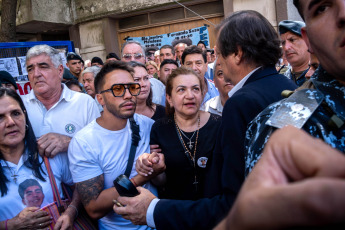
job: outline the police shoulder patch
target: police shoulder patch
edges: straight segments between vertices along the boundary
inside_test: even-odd
[[[314,112],[320,105],[324,99],[324,95],[320,91],[313,89],[303,89],[293,93],[290,97],[285,100],[281,102],[281,106],[273,113],[271,117],[267,120],[266,125],[272,126],[277,128],[281,128],[285,126],[290,125],[294,126],[297,128],[301,128]]]

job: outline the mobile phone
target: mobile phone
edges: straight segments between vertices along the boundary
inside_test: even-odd
[[[120,196],[133,197],[139,194],[138,190],[136,188],[126,175],[122,174],[123,175],[118,176],[113,182],[116,189]]]

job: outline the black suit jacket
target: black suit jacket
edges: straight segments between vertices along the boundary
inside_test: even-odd
[[[154,218],[157,230],[180,229],[211,229],[227,215],[235,199],[244,180],[244,142],[247,126],[251,120],[271,103],[278,101],[282,99],[281,92],[286,89],[293,90],[297,87],[293,82],[284,76],[277,73],[276,68],[272,67],[261,68],[254,72],[245,83],[243,87],[234,94],[226,103],[224,107],[221,127],[219,132],[215,150],[212,160],[209,162],[211,166],[206,179],[205,198],[197,201],[161,200],[157,203],[154,212]]]

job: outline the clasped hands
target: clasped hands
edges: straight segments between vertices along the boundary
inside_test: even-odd
[[[116,213],[120,215],[124,218],[130,220],[133,224],[140,225],[146,225],[146,216],[147,210],[151,202],[156,196],[146,189],[141,187],[137,187],[140,194],[134,197],[118,197],[119,202],[125,206],[123,207],[119,207],[115,205],[113,208]],[[153,178],[165,171],[166,167],[164,159],[164,156],[161,152],[158,145],[150,145],[151,154],[147,153],[142,154],[136,161],[136,170],[139,175],[146,177]]]

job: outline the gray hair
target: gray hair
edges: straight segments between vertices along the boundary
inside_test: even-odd
[[[142,46],[140,42],[134,41],[127,41],[122,45],[121,50],[121,57],[122,59],[124,47],[130,44],[135,44],[140,46],[142,50],[142,52],[144,56],[145,59],[146,57],[145,52],[145,48]]]
[[[97,66],[90,66],[92,67],[88,67],[83,71],[82,72],[81,76],[82,76],[86,73],[93,73],[94,77],[94,79],[99,72],[100,72],[101,68]]]
[[[62,66],[62,59],[59,53],[59,51],[52,47],[47,45],[36,45],[29,49],[26,55],[26,63],[30,58],[44,54],[50,57],[51,60],[55,67],[56,68],[58,68],[61,64]]]

